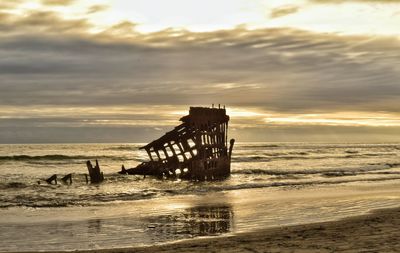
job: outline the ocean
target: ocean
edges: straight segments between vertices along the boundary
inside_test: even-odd
[[[225,180],[209,182],[193,182],[177,180],[160,180],[148,177],[117,174],[123,164],[127,169],[147,160],[147,153],[138,149],[143,144],[26,144],[0,145],[0,251],[41,251],[118,248],[164,243],[204,236],[223,236],[271,227],[335,220],[366,213],[375,209],[400,206],[400,144],[333,144],[311,143],[237,143],[232,154],[232,176]],[[97,185],[87,184],[84,176],[87,172],[85,161],[98,159],[106,181]],[[59,178],[72,172],[72,184],[49,185],[43,180],[56,173]]]

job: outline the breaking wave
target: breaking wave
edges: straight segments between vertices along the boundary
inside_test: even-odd
[[[387,157],[397,155],[393,153],[378,154],[368,153],[363,154],[355,153],[348,153],[333,155],[313,156],[306,152],[293,152],[285,154],[281,153],[276,153],[261,155],[236,156],[232,156],[232,162],[266,162],[282,160],[311,160],[334,159],[345,159],[366,158],[370,158],[383,156]]]
[[[115,201],[131,201],[138,200],[147,199],[155,197],[158,194],[154,192],[143,192],[139,193],[130,193],[106,194],[84,195],[77,195],[73,197],[66,198],[58,197],[54,197],[43,195],[28,195],[30,196],[23,195],[19,195],[15,196],[13,200],[2,200],[0,203],[0,208],[21,207],[43,208],[50,207],[57,207],[80,206],[94,206]]]
[[[280,147],[280,145],[274,144],[253,144],[249,145],[241,145],[241,148],[252,148],[250,149],[257,148],[276,148]]]
[[[28,187],[28,185],[24,183],[18,182],[9,182],[11,183],[0,184],[0,189],[8,189],[13,188],[20,189]]]
[[[0,161],[41,161],[45,160],[50,161],[74,160],[90,160],[101,159],[118,160],[127,159],[126,157],[106,156],[86,156],[78,155],[72,156],[56,154],[54,155],[48,155],[36,156],[24,155],[2,156],[0,156]]]
[[[349,183],[362,182],[390,181],[391,180],[399,180],[400,176],[392,176],[394,177],[378,178],[361,178],[353,179],[333,180],[335,181],[327,180],[311,181],[289,182],[279,182],[265,183],[255,184],[253,183],[228,186],[214,186],[209,188],[209,190],[216,191],[226,191],[233,190],[248,189],[259,188],[282,187],[302,187],[318,185],[339,184]]]
[[[388,169],[395,168],[400,166],[400,164],[396,163],[388,163],[384,164],[380,164],[372,165],[369,167],[344,168],[325,168],[309,170],[292,170],[294,169],[289,170],[269,169],[270,168],[264,169],[244,169],[232,170],[231,174],[259,175],[310,175],[321,174],[328,177],[333,176],[346,176],[360,174],[365,173],[378,172],[381,174],[397,174],[393,172],[389,172],[385,173],[383,171]]]
[[[108,188],[106,185],[119,185],[124,182],[125,186],[129,185],[148,184],[146,188],[138,189],[133,192],[91,192],[87,190],[98,188],[94,185],[86,185],[83,181],[79,182],[74,181],[72,188],[68,185],[41,185],[16,182],[12,182],[4,184],[0,184],[1,189],[10,191],[11,195],[6,194],[0,197],[0,208],[19,207],[32,207],[36,208],[53,207],[82,206],[90,206],[103,205],[108,203],[124,201],[132,201],[155,198],[162,196],[174,195],[197,194],[206,194],[210,192],[228,191],[258,188],[266,188],[285,187],[294,188],[323,185],[329,185],[362,182],[374,182],[394,180],[400,180],[400,171],[376,171],[379,177],[368,178],[361,176],[354,172],[350,171],[319,171],[323,177],[313,178],[303,177],[299,174],[313,174],[319,172],[309,171],[310,172],[301,171],[281,172],[283,171],[268,172],[276,176],[278,181],[272,180],[257,183],[257,180],[250,183],[243,182],[232,186],[228,181],[210,182],[206,183],[198,182],[188,182],[180,184],[176,184],[171,181],[160,182],[157,188],[151,185],[151,179],[144,180],[140,177],[113,175],[107,175],[105,185],[101,186]],[[252,173],[262,173],[266,172],[261,170],[251,170]],[[39,194],[31,194],[28,192],[35,192]],[[238,174],[236,170],[233,174]]]
[[[104,150],[109,150],[124,151],[133,151],[138,150],[138,146],[119,146],[117,147],[113,147],[107,148]]]

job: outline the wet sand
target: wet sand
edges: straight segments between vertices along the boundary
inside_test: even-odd
[[[136,252],[140,253],[155,252],[173,253],[180,252],[294,252],[400,252],[400,208],[394,209],[379,210],[367,215],[349,218],[339,221],[283,227],[264,230],[256,232],[244,233],[222,237],[202,238],[149,247],[136,247],[121,249],[83,251],[78,252],[97,252],[101,253],[120,252]]]

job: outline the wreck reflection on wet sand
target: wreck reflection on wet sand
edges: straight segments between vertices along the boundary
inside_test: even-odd
[[[9,233],[0,234],[2,241],[9,247],[1,249],[7,251],[31,251],[32,248],[48,251],[58,250],[67,251],[74,249],[99,249],[111,247],[125,247],[145,245],[151,245],[192,238],[200,236],[216,236],[232,232],[234,231],[234,213],[231,205],[223,203],[201,205],[191,206],[187,208],[178,208],[170,211],[166,210],[159,212],[149,213],[145,215],[132,215],[121,217],[112,217],[92,218],[85,220],[63,221],[44,221],[36,223],[12,223],[4,225],[3,229]],[[29,235],[29,240],[21,240],[17,243],[13,243],[14,239],[22,234]],[[45,244],[43,244],[43,238],[47,238]]]
[[[229,205],[206,205],[204,206],[197,206],[185,209],[180,213],[176,213],[168,215],[163,215],[149,218],[148,220],[149,226],[147,231],[154,236],[158,238],[167,236],[171,239],[179,237],[210,236],[231,232],[234,226],[233,219],[234,215],[232,207]]]

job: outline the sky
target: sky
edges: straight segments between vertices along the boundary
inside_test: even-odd
[[[225,105],[231,118],[229,135],[238,141],[357,142],[400,142],[400,0],[278,0],[112,0],[0,0],[0,143],[109,142],[148,142],[162,135],[179,123],[179,118],[187,113],[190,106]]]

